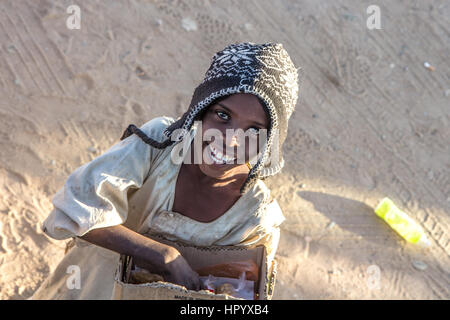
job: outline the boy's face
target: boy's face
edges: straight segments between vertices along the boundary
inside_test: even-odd
[[[258,131],[262,129],[268,129],[269,125],[269,119],[263,107],[256,96],[252,94],[241,93],[228,96],[223,100],[210,106],[203,115],[202,122],[202,135],[204,138],[202,144],[202,162],[199,166],[200,170],[206,175],[217,179],[226,178],[231,176],[238,172],[249,171],[246,162],[250,159],[254,159],[260,150],[259,148],[265,141],[265,135]]]

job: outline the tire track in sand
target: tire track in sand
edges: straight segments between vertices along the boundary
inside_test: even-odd
[[[6,3],[0,9],[0,39],[7,47],[8,53],[3,49],[0,55],[0,65],[7,65],[12,75],[10,79],[20,86],[25,94],[35,94],[68,97],[72,97],[76,96],[76,92],[71,80],[73,77],[73,72],[65,57],[60,51],[58,47],[49,39],[40,19],[31,7],[18,2],[12,3]],[[1,81],[6,83],[9,81]]]

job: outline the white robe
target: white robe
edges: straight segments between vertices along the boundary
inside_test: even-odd
[[[185,141],[178,142],[164,149],[157,149],[145,143],[136,135],[132,135],[112,147],[102,155],[77,169],[71,174],[62,189],[57,192],[53,199],[54,208],[43,224],[43,230],[50,237],[61,240],[83,235],[93,229],[113,226],[121,224],[144,235],[157,234],[169,240],[178,241],[197,246],[224,245],[252,246],[261,245],[266,246],[269,260],[273,259],[278,245],[280,233],[279,226],[285,219],[277,202],[270,197],[270,191],[261,180],[237,200],[233,206],[221,216],[211,222],[199,222],[172,210],[176,183],[181,164],[172,161],[171,152],[176,145]],[[30,299],[110,299],[114,282],[114,273],[118,264],[119,254],[89,243],[79,238],[74,238],[76,244],[64,257],[58,266],[34,294]],[[176,120],[169,117],[156,117],[140,128],[148,135],[158,141],[164,140],[163,129]],[[67,281],[71,275],[68,271],[71,264],[80,270],[80,289],[68,286]],[[185,139],[189,139],[188,144],[194,137],[197,128],[195,124]]]

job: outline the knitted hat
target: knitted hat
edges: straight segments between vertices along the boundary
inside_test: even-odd
[[[189,131],[193,124],[210,105],[218,99],[236,93],[249,93],[255,95],[264,103],[263,107],[271,119],[267,133],[267,141],[260,155],[255,164],[250,170],[249,174],[241,190],[242,194],[252,187],[258,178],[263,178],[277,174],[285,164],[282,154],[282,145],[286,137],[289,119],[295,107],[298,97],[298,73],[288,54],[281,44],[265,43],[266,44],[241,43],[229,45],[221,51],[217,52],[213,57],[211,65],[207,71],[204,79],[195,90],[188,110],[180,118],[165,129],[164,134],[168,139],[160,143],[152,140],[150,144],[158,148],[164,148],[176,141],[181,141]],[[135,133],[142,137],[143,133],[139,133],[134,129],[130,129],[129,134]]]

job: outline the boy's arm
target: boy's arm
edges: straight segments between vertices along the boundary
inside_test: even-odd
[[[178,250],[173,247],[158,242],[140,234],[122,225],[118,225],[109,227],[94,229],[79,237],[80,238],[94,244],[121,254],[132,256],[135,262],[138,266],[163,276],[165,280],[182,285],[189,289],[200,290],[200,284],[198,275],[194,272],[186,261],[181,255]]]

